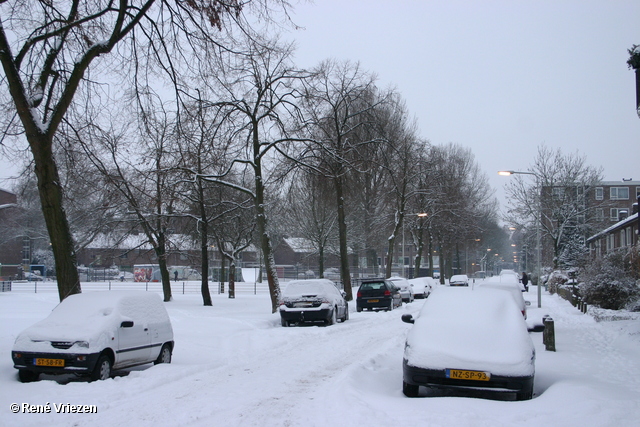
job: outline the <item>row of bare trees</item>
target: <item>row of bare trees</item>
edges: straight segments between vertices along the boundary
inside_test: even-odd
[[[254,241],[264,257],[273,310],[279,305],[280,291],[273,255],[273,234],[279,228],[311,240],[321,258],[320,273],[327,250],[339,255],[341,279],[348,299],[352,299],[350,255],[361,254],[368,265],[375,265],[380,254],[387,258],[385,274],[389,276],[401,230],[407,229],[420,254],[437,244],[450,267],[459,243],[482,231],[483,225],[496,219],[488,183],[469,151],[453,144],[437,148],[421,138],[398,92],[378,88],[374,74],[363,71],[358,63],[327,61],[312,70],[299,70],[292,61],[292,46],[256,33],[243,13],[251,6],[262,16],[280,2],[163,1],[131,2],[71,2],[64,11],[43,0],[31,11],[21,2],[2,2],[3,25],[0,32],[0,58],[5,74],[1,101],[17,113],[4,122],[5,135],[26,136],[33,157],[42,208],[55,259],[60,298],[81,291],[74,257],[77,246],[109,230],[118,240],[134,229],[143,233],[160,263],[165,301],[172,300],[166,260],[167,251],[185,231],[200,244],[202,259],[202,293],[204,305],[212,305],[207,278],[209,249],[214,242],[234,270],[239,253]]]

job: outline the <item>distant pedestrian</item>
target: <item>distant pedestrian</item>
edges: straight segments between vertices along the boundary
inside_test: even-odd
[[[179,274],[177,270],[175,270],[174,273],[174,280],[176,281],[178,280],[178,276]]]
[[[522,275],[521,281],[524,286],[526,291],[528,292],[528,285],[529,279],[527,274],[525,273],[527,272],[523,272]]]

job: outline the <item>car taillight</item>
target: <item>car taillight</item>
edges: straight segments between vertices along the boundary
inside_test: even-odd
[[[359,290],[357,293],[357,298],[361,298],[362,296],[361,292]]]
[[[384,292],[384,296],[390,296],[391,294],[392,293],[388,290],[385,290]]]

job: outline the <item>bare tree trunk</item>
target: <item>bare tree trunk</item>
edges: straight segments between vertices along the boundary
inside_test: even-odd
[[[353,300],[353,296],[351,282],[349,264],[349,259],[347,239],[347,232],[346,217],[344,204],[342,176],[338,176],[335,181],[338,211],[338,222],[339,240],[340,254],[341,278],[343,285],[343,289],[346,294],[346,300],[349,301]]]
[[[74,242],[63,206],[63,199],[58,170],[51,149],[51,141],[46,141],[47,135],[31,135],[30,144],[35,162],[35,171],[38,181],[38,189],[40,197],[42,210],[50,239],[55,261],[59,296],[60,301],[72,294],[81,293],[81,288],[78,273]],[[35,138],[36,142],[32,142]]]
[[[232,299],[235,298],[235,281],[236,269],[235,260],[231,259],[230,258],[229,275],[229,288],[228,297]]]
[[[207,245],[208,235],[207,224],[203,221],[201,236],[201,269],[202,273],[201,286],[201,293],[203,300],[203,306],[212,306],[212,301],[208,281],[209,260],[208,257],[208,243]]]

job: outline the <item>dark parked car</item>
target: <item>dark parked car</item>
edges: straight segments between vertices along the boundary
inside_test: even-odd
[[[349,319],[348,303],[345,299],[346,294],[342,292],[328,279],[310,279],[308,280],[298,280],[290,282],[285,289],[279,309],[282,326],[289,326],[294,323],[319,322],[330,325],[334,324],[339,319],[343,322]]]
[[[516,401],[531,399],[533,395],[535,365],[535,350],[522,314],[509,293],[502,290],[488,288],[480,290],[447,287],[439,289],[427,299],[416,320],[409,313],[402,316],[403,321],[414,324],[407,337],[403,362],[403,393],[408,397],[419,396],[419,387],[445,388],[454,392],[477,393],[486,392],[515,394]]]
[[[358,290],[356,303],[358,313],[365,309],[371,310],[376,309],[392,310],[402,306],[402,296],[399,288],[390,281],[383,279],[370,279],[362,282]]]

